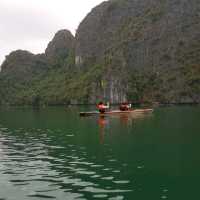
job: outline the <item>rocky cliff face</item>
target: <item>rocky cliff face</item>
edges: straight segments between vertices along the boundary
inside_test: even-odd
[[[6,59],[2,66],[2,71],[0,74],[0,96],[5,97],[2,103],[16,100],[13,104],[37,104],[42,101],[45,104],[57,104],[73,102],[82,103],[95,103],[100,100],[110,101],[112,103],[118,103],[127,100],[134,102],[150,102],[179,103],[200,102],[200,0],[111,0],[102,3],[91,11],[81,23],[79,27],[75,39],[70,32],[66,30],[62,30],[58,32],[48,46],[44,54],[38,55],[34,55],[29,52],[19,50],[11,53]]]
[[[50,64],[55,65],[63,65],[63,64],[65,60],[69,55],[73,53],[75,44],[75,39],[71,32],[67,30],[59,30],[55,35],[52,41],[49,43],[47,48],[46,49],[45,54]]]
[[[20,77],[26,76],[25,75],[25,74],[29,76],[29,79],[32,73],[36,72],[40,73],[44,72],[57,65],[59,67],[61,66],[71,53],[73,53],[74,49],[74,38],[72,34],[67,30],[61,30],[56,33],[53,39],[48,45],[47,50],[46,48],[45,54],[41,54],[35,55],[30,52],[23,50],[19,50],[11,52],[6,58],[1,67],[2,71],[3,74],[8,73],[12,74],[12,73],[16,74],[17,72]]]
[[[6,55],[6,59],[1,66],[2,70],[1,74],[5,75],[14,76],[15,76],[15,79],[27,80],[28,82],[31,78],[31,77],[36,75],[47,70],[48,70],[48,64],[46,58],[44,54],[41,54],[35,55],[27,51],[22,50],[19,50],[12,52],[7,56]]]
[[[179,76],[173,82],[173,88],[168,87],[165,92],[172,96],[174,96],[170,93],[185,93],[180,88],[186,86],[185,79],[181,69],[186,67],[189,71],[193,65],[200,65],[200,0],[194,0],[190,1],[184,0],[111,0],[101,4],[92,10],[79,26],[76,36],[77,41],[76,46],[76,50],[77,64],[88,65],[87,63],[100,63],[106,66],[104,72],[104,78],[109,83],[106,88],[108,92],[106,95],[110,97],[112,101],[116,101],[111,96],[127,96],[126,90],[129,86],[128,81],[128,74],[138,71],[142,73],[149,71],[156,74],[162,79],[163,84],[168,84],[168,79],[175,74]],[[173,101],[181,101],[181,97]],[[123,91],[122,94],[116,90],[117,87],[119,91]]]
[[[14,68],[16,68],[25,67],[20,65],[22,65],[23,62],[24,64],[25,65],[29,65],[34,59],[34,54],[30,53],[31,52],[20,50],[16,50],[18,51],[11,52],[7,57],[6,55],[6,59],[3,63],[1,67],[2,68],[2,72],[4,72],[14,70]]]
[[[94,57],[98,58],[105,55],[110,51],[119,49],[124,50],[127,55],[128,61],[136,67],[158,65],[171,66],[179,64],[177,54],[181,53],[180,50],[191,48],[195,44],[199,43],[200,15],[200,2],[197,0],[188,1],[184,0],[117,0],[113,0],[103,3],[92,10],[79,26],[76,36],[77,40],[76,47],[76,55],[80,57],[84,60],[88,58]]]
[[[35,55],[27,51],[19,50],[11,52],[6,58],[1,67],[3,69],[0,73],[0,104],[18,104],[22,105],[27,104],[35,105],[40,103],[42,101],[48,103],[58,104],[63,102],[65,89],[64,89],[67,71],[72,64],[74,63],[73,59],[74,49],[74,38],[70,32],[66,30],[60,30],[55,36],[46,49],[45,54],[41,54]],[[58,94],[56,95],[56,91]]]

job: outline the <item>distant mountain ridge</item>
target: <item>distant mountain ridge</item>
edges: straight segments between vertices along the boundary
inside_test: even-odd
[[[0,87],[1,103],[18,104],[51,104],[86,103],[94,103],[99,100],[109,101],[113,103],[117,103],[128,100],[136,103],[149,102],[176,103],[196,103],[200,102],[200,0],[111,0],[102,3],[93,9],[80,24],[75,37],[67,30],[58,31],[53,39],[49,44],[44,54],[38,55],[34,55],[29,52],[19,50],[11,53],[6,59],[2,65],[2,71],[0,74]]]

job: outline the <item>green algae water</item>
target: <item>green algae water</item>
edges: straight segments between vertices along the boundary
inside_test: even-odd
[[[96,116],[79,118],[79,112],[93,109],[86,107],[74,107],[70,108],[60,107],[36,109],[26,108],[0,108],[0,200],[26,200],[51,199],[66,200],[101,199],[120,200],[124,199],[149,200],[169,199],[176,200],[200,199],[200,106],[174,106],[169,107],[158,108],[151,114],[110,116],[102,118]]]

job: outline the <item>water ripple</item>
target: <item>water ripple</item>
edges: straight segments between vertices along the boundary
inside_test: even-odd
[[[123,193],[132,192],[132,190],[126,190],[114,189],[108,190],[99,188],[91,187],[86,187],[83,189],[79,191],[87,191],[93,193]]]
[[[16,197],[19,199],[35,198],[36,199],[63,199],[67,197],[69,199],[88,199],[88,196],[94,199],[110,199],[115,197],[110,194],[115,194],[117,200],[123,197],[119,195],[132,192],[132,189],[124,189],[123,185],[129,185],[129,180],[120,180],[120,173],[123,166],[113,155],[109,155],[109,160],[105,157],[106,162],[98,160],[98,156],[90,153],[86,147],[77,145],[70,140],[76,137],[74,133],[64,134],[64,137],[70,137],[62,144],[58,144],[54,142],[55,133],[51,130],[33,129],[29,130],[21,129],[16,130],[14,135],[6,128],[1,128],[0,137],[0,175],[1,177],[0,186],[7,184],[8,188],[16,193]],[[10,195],[0,188],[0,194],[9,196]],[[107,152],[111,152],[108,144],[104,147]],[[19,192],[23,190],[23,194]],[[116,161],[118,164],[115,166]]]

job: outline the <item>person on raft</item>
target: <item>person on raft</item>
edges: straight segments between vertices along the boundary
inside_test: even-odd
[[[122,111],[129,111],[131,109],[132,105],[131,104],[127,102],[122,102],[124,103],[121,103],[119,108],[121,112]]]
[[[100,113],[105,113],[108,108],[109,110],[109,104],[108,102],[106,106],[103,102],[99,102],[97,105],[97,109],[98,109]]]

